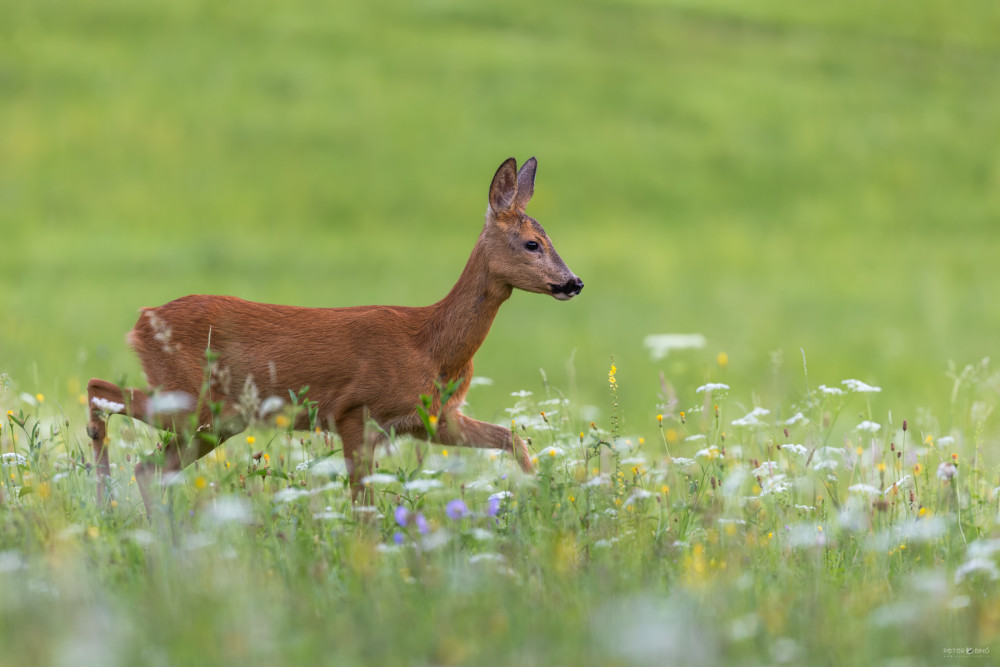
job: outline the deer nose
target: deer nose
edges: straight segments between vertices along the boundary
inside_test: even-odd
[[[583,290],[584,285],[583,281],[576,277],[568,282],[564,288],[567,294],[577,295]]]

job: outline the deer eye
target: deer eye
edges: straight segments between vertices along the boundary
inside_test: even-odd
[[[531,251],[535,251],[539,249],[539,244],[534,241],[527,241],[524,246],[527,250]]]

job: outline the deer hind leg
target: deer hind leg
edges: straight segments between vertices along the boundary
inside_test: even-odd
[[[106,482],[110,474],[109,454],[106,441],[107,432],[104,414],[121,414],[142,419],[146,414],[149,395],[142,390],[130,388],[122,388],[110,382],[95,378],[88,382],[88,408],[90,419],[87,428],[87,434],[91,439],[94,452],[97,481],[97,499],[99,505],[104,505]]]
[[[524,472],[532,472],[531,455],[526,445],[517,435],[507,428],[470,418],[457,412],[453,412],[442,417],[438,424],[433,440],[439,444],[453,446],[500,449],[511,453]]]

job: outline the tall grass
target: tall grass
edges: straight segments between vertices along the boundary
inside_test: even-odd
[[[988,664],[1000,648],[1000,526],[1000,468],[990,416],[1000,401],[1000,377],[985,361],[954,374],[951,403],[940,411],[895,416],[871,411],[870,397],[893,391],[854,380],[812,384],[788,404],[767,391],[715,382],[698,387],[664,387],[656,418],[619,420],[620,369],[612,365],[607,379],[609,419],[588,423],[558,390],[513,396],[508,418],[535,451],[537,473],[524,476],[502,452],[453,449],[401,441],[379,455],[379,469],[367,479],[367,504],[351,504],[337,438],[325,432],[292,432],[283,413],[162,484],[151,522],[147,522],[132,476],[133,464],[157,446],[158,432],[117,416],[110,421],[114,499],[106,509],[95,507],[95,481],[82,427],[85,410],[70,396],[0,395],[6,417],[0,440],[4,460],[0,525],[0,635],[9,664],[131,663],[206,664],[324,661],[339,664],[854,664],[939,664],[958,653]]]

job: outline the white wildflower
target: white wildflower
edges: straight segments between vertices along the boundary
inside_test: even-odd
[[[829,387],[825,385],[819,385],[819,391],[824,394],[830,396],[838,396],[843,395],[843,391],[841,389],[834,387]]]
[[[991,580],[996,580],[1000,577],[1000,573],[995,562],[988,558],[978,557],[974,557],[962,564],[955,572],[955,584],[961,583],[965,578],[971,574],[976,573],[982,574]]]
[[[818,471],[823,470],[837,470],[839,463],[837,460],[831,459],[819,459],[813,464],[813,469]]]
[[[860,432],[864,432],[873,434],[878,432],[881,428],[881,425],[875,422],[869,420],[865,420],[857,425],[856,430]]]
[[[403,484],[404,489],[418,493],[426,493],[434,489],[443,487],[444,485],[440,480],[431,478],[424,478],[411,480]]]
[[[504,500],[509,498],[513,495],[509,490],[505,490],[490,495],[488,499]]]
[[[808,448],[803,445],[797,444],[786,444],[781,446],[781,451],[785,451],[796,454],[800,456],[804,456],[808,454]]]
[[[393,475],[385,473],[375,473],[366,476],[361,479],[361,484],[366,486],[371,485],[390,484],[399,480],[397,477]]]
[[[845,379],[841,384],[845,385],[848,389],[850,391],[858,393],[876,393],[881,392],[881,388],[877,387],[871,386],[859,380],[853,379]]]
[[[533,395],[531,391],[523,390],[519,391],[513,392],[512,391],[511,396],[519,398],[525,398],[529,397]]]
[[[714,446],[712,446],[700,450],[695,454],[695,458],[706,458],[710,459],[723,458],[723,456],[718,447]]]
[[[849,492],[869,495],[878,495],[883,494],[881,490],[868,484],[862,483],[852,485],[848,489]]]
[[[476,376],[471,379],[470,383],[470,387],[481,386],[490,386],[494,384],[494,379],[484,376]]]
[[[685,442],[695,442],[703,440],[706,440],[706,436],[703,434],[695,434],[685,438]]]
[[[955,441],[955,438],[951,436],[943,436],[937,439],[937,445],[940,447],[948,447],[954,445]]]
[[[729,385],[722,383],[708,383],[701,386],[696,389],[696,393],[713,393],[719,391],[726,391],[730,389]]]
[[[506,560],[502,554],[496,553],[480,553],[478,554],[473,554],[469,556],[468,561],[471,564],[482,562],[499,563],[504,563]]]
[[[208,509],[208,516],[217,523],[221,524],[228,523],[237,523],[248,524],[253,521],[253,513],[249,503],[244,499],[237,496],[223,496],[214,500]]]
[[[796,504],[794,508],[801,511],[808,512],[815,511],[815,507],[813,506],[804,505]]]
[[[910,475],[905,475],[900,479],[896,482],[888,486],[883,493],[883,495],[888,495],[894,488],[898,489],[902,489],[908,484],[911,477]]]
[[[311,495],[308,490],[292,487],[288,487],[278,490],[273,496],[273,501],[277,503],[288,503],[303,497]]]
[[[195,404],[194,400],[187,392],[173,391],[154,394],[149,400],[147,404],[147,411],[149,415],[166,414],[185,412],[192,410]]]
[[[583,483],[582,486],[586,488],[591,488],[610,484],[610,477],[606,474],[600,474]]]
[[[947,461],[942,463],[938,466],[936,474],[939,479],[943,481],[948,481],[958,475],[958,469],[951,461]]]
[[[545,457],[551,457],[564,456],[565,452],[562,448],[555,446],[549,446],[537,452],[539,459],[543,459]]]
[[[270,415],[282,409],[285,404],[285,400],[278,396],[270,396],[261,402],[258,412],[260,418],[265,419]]]
[[[92,405],[103,412],[116,414],[123,412],[125,408],[124,404],[108,400],[98,397],[93,397],[91,400]]]
[[[774,461],[764,461],[760,466],[752,471],[753,476],[761,476],[770,475],[775,469],[779,467],[779,463]]]
[[[761,495],[768,495],[782,493],[788,491],[792,485],[787,479],[786,475],[782,474],[776,474],[762,479],[762,486]]]
[[[624,506],[628,506],[635,503],[636,501],[646,499],[652,497],[652,493],[643,489],[635,489],[633,493],[628,496],[624,502]]]
[[[762,423],[759,418],[770,414],[769,410],[759,407],[755,407],[752,411],[743,417],[732,421],[732,425],[737,426],[754,427],[763,425],[763,421]]]
[[[800,424],[805,425],[809,423],[809,419],[804,416],[802,412],[797,412],[794,416],[785,421],[785,424],[791,426]]]
[[[695,461],[691,459],[682,457],[673,457],[670,462],[672,465],[683,468],[693,465]]]
[[[18,467],[25,467],[29,464],[27,458],[20,454],[15,452],[10,452],[0,455],[0,460],[3,466],[14,465]]]

